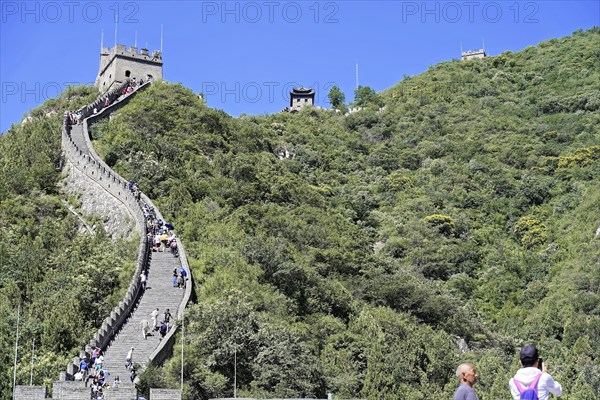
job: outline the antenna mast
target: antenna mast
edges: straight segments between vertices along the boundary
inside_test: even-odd
[[[163,49],[163,24],[161,24],[161,42],[160,49],[162,55]]]
[[[116,13],[115,16],[115,31],[114,44],[116,48],[117,42],[118,24],[118,13]]]
[[[101,52],[102,54],[103,46],[103,37],[104,35],[103,30],[102,28],[101,35],[101,44],[100,49],[101,47]]]
[[[359,86],[359,68],[357,60],[356,62],[356,73],[355,84],[357,90]]]
[[[136,29],[135,34],[135,36],[134,47],[137,48],[137,33],[138,33]]]

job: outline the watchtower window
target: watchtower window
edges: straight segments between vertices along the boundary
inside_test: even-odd
[[[127,70],[125,72],[125,76],[128,77],[130,77],[131,73],[131,71]]]

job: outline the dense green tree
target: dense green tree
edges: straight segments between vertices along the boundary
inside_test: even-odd
[[[375,90],[368,86],[359,85],[354,92],[354,105],[362,107],[366,106],[370,104],[378,105],[382,105],[381,100]]]
[[[333,85],[335,86],[332,86],[328,94],[328,98],[331,105],[333,109],[340,109],[340,110],[345,107],[345,96],[344,94],[337,85]]]

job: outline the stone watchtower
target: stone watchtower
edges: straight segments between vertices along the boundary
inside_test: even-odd
[[[95,86],[103,93],[111,89],[113,86],[123,82],[127,79],[145,80],[152,79],[162,79],[162,67],[163,69],[162,52],[154,50],[150,56],[148,49],[142,48],[139,53],[136,47],[131,47],[127,50],[125,45],[118,44],[112,48],[102,48],[100,59],[100,66],[98,75],[95,82]]]
[[[292,112],[298,111],[302,108],[308,106],[314,106],[314,101],[315,93],[312,89],[308,88],[300,87],[302,88],[294,88],[290,93],[290,104],[289,111]]]

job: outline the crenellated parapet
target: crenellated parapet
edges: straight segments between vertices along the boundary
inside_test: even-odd
[[[102,48],[100,56],[100,65],[98,74],[94,85],[103,93],[128,80],[145,81],[162,79],[162,71],[163,65],[162,52],[157,50],[150,52],[147,48],[127,47],[121,44],[117,44],[114,48]]]
[[[136,269],[124,298],[112,311],[95,334],[80,356],[91,351],[92,345],[105,349],[111,339],[121,326],[131,311],[140,292],[140,283],[138,277],[148,266],[150,249],[147,240],[146,223],[142,207],[145,203],[153,206],[149,199],[137,200],[128,187],[128,182],[105,164],[95,152],[90,142],[87,147],[77,143],[70,133],[74,129],[83,129],[83,135],[89,142],[88,127],[88,118],[97,119],[103,115],[108,115],[116,108],[121,107],[126,98],[130,98],[133,92],[124,98],[113,102],[112,106],[107,107],[93,117],[90,105],[79,111],[83,119],[81,125],[73,125],[66,114],[63,122],[62,143],[64,154],[71,164],[81,172],[89,179],[93,181],[125,206],[135,221],[140,240]],[[66,371],[65,380],[71,380],[73,373],[73,369],[79,362],[75,360]]]
[[[65,159],[87,179],[95,183],[111,196],[125,206],[135,221],[136,229],[140,235],[139,249],[136,267],[124,298],[109,314],[87,345],[60,376],[60,381],[71,381],[77,372],[81,357],[89,357],[92,347],[98,347],[105,350],[121,329],[127,323],[143,293],[139,277],[142,272],[148,270],[151,260],[151,248],[147,240],[147,220],[142,207],[154,210],[157,217],[164,220],[160,212],[148,197],[141,192],[138,198],[129,188],[127,180],[112,170],[96,153],[91,142],[89,132],[90,126],[96,122],[105,118],[130,101],[136,93],[147,88],[150,82],[137,86],[133,92],[122,91],[130,84],[126,82],[115,87],[95,102],[77,111],[65,114],[62,131],[62,143]],[[162,363],[172,352],[177,327],[175,323],[162,341],[158,343],[148,361],[157,364]],[[183,311],[191,296],[192,288],[192,277],[183,244],[178,240],[179,263],[189,274],[189,281],[175,314],[180,320],[183,316]],[[72,390],[80,390],[76,381],[73,385],[59,386],[57,393]],[[108,106],[103,105],[108,99]]]

